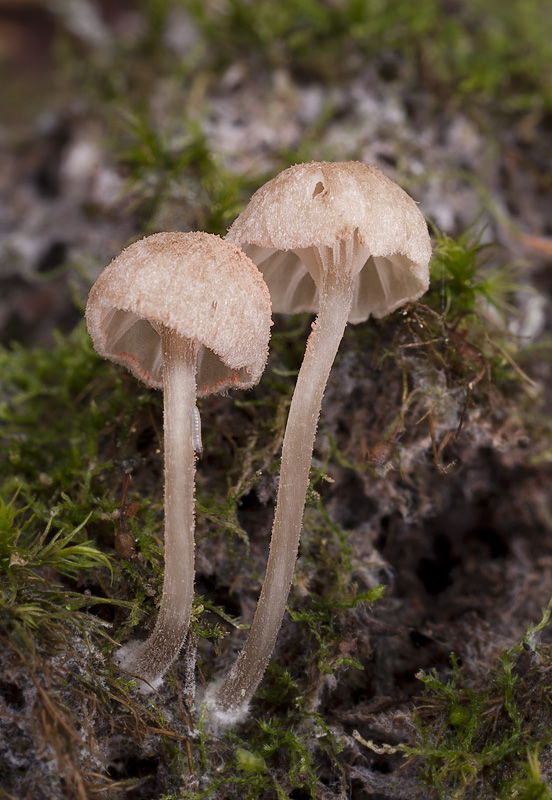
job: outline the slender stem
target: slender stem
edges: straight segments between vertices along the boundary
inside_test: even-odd
[[[263,675],[274,647],[283,618],[296,562],[315,437],[324,391],[344,330],[352,304],[355,281],[348,276],[337,278],[334,271],[326,275],[320,290],[320,309],[309,338],[292,400],[283,443],[281,469],[277,503],[265,578],[249,636],[242,651],[225,679],[215,689],[207,703],[218,713],[233,715],[245,711]]]
[[[153,633],[145,642],[122,656],[120,662],[125,669],[137,675],[155,687],[178,655],[188,632],[194,592],[194,531],[195,527],[194,504],[195,456],[193,442],[193,411],[196,400],[196,374],[197,348],[195,344],[167,329],[161,331],[163,358],[165,481],[164,512],[164,549],[165,565],[163,591],[159,613]]]

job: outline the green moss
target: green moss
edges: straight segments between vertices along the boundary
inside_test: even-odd
[[[0,352],[0,373],[2,377],[2,401],[0,405],[0,540],[0,609],[5,627],[25,635],[31,629],[38,643],[50,647],[71,631],[78,627],[102,632],[102,621],[86,611],[104,604],[128,605],[106,596],[114,577],[112,556],[101,546],[102,531],[113,530],[112,514],[117,508],[115,499],[106,494],[106,481],[113,469],[113,457],[106,440],[106,420],[129,421],[132,411],[130,398],[123,393],[122,382],[113,388],[109,371],[94,354],[82,324],[68,339],[58,338],[54,349],[29,351],[17,345]],[[82,591],[85,586],[94,586],[99,595]]]
[[[286,714],[250,721],[237,733],[230,732],[214,737],[206,731],[202,723],[199,728],[204,788],[197,792],[184,793],[181,800],[198,800],[211,797],[236,798],[245,796],[249,800],[256,800],[260,797],[267,800],[284,800],[293,789],[302,790],[302,794],[315,800],[327,790],[327,783],[321,781],[319,765],[322,753],[331,764],[334,771],[333,788],[343,791],[346,784],[339,758],[342,746],[340,741],[324,722],[320,715],[305,710],[303,699],[296,693]],[[212,771],[212,754],[215,750],[220,766]]]
[[[465,315],[484,313],[487,307],[499,313],[503,320],[506,313],[513,311],[512,300],[514,294],[520,287],[512,266],[493,267],[490,263],[493,255],[493,244],[481,244],[481,233],[471,227],[454,238],[436,230],[433,258],[431,264],[431,290],[423,300],[438,308],[440,303],[442,312],[449,322],[456,325]]]
[[[350,549],[347,543],[347,533],[331,520],[318,495],[314,495],[314,483],[321,475],[314,470],[310,491],[310,508],[306,509],[301,557],[296,570],[296,581],[303,587],[288,608],[293,621],[301,624],[309,653],[307,669],[314,665],[320,674],[331,674],[343,667],[363,668],[358,659],[340,648],[345,637],[343,631],[347,626],[346,617],[353,618],[356,610],[373,603],[384,595],[385,586],[379,585],[367,591],[358,591],[358,587],[351,581]]]
[[[202,127],[200,120],[165,117],[158,118],[148,108],[137,111],[122,111],[122,124],[114,129],[114,138],[118,161],[126,168],[129,176],[125,192],[129,205],[149,222],[146,232],[157,230],[168,220],[179,217],[182,227],[224,235],[232,222],[242,209],[256,185],[245,176],[238,176],[224,168],[219,157],[211,150]]]
[[[550,787],[539,777],[538,752],[552,743],[552,725],[550,721],[550,689],[547,675],[552,663],[552,648],[538,645],[539,634],[550,624],[552,600],[538,624],[529,628],[522,641],[499,656],[490,671],[464,677],[460,662],[452,655],[450,677],[439,675],[437,671],[421,672],[418,676],[425,686],[425,699],[417,714],[419,743],[405,750],[421,759],[423,779],[443,798],[511,798],[550,797]]]

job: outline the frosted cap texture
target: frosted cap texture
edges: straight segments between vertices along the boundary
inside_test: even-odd
[[[259,380],[267,359],[271,320],[270,295],[259,270],[241,250],[217,236],[199,232],[172,232],[154,234],[138,241],[128,247],[103,270],[90,292],[86,309],[87,326],[95,348],[99,354],[125,366],[138,378],[150,386],[162,388],[162,358],[160,328],[164,326],[199,344],[197,386],[198,396],[224,391],[228,388],[247,388]]]
[[[317,311],[317,286],[307,288],[309,276],[318,286],[319,280],[309,249],[316,248],[320,253],[325,247],[343,253],[344,243],[351,243],[348,247],[358,284],[357,292],[372,291],[373,297],[356,296],[350,321],[361,321],[371,314],[382,316],[407,301],[416,299],[427,290],[429,283],[430,240],[425,220],[413,199],[377,167],[359,162],[311,162],[290,167],[259,188],[228,232],[226,240],[240,245],[259,266],[270,289],[274,311],[292,313],[303,310]],[[276,274],[277,268],[285,272],[285,278]]]

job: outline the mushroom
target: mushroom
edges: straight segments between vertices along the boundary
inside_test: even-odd
[[[336,163],[317,162],[291,166],[260,188],[229,230],[226,240],[238,244],[258,265],[270,289],[273,311],[285,313],[318,312],[310,335],[292,399],[283,442],[279,486],[268,561],[264,582],[248,639],[226,678],[208,689],[206,704],[221,723],[236,721],[245,712],[268,663],[281,626],[296,561],[315,436],[326,383],[347,322],[359,323],[372,315],[379,318],[422,295],[428,289],[431,248],[426,222],[414,201],[376,167],[357,162]]]
[[[271,319],[269,292],[256,266],[235,246],[212,234],[174,232],[153,234],[130,245],[102,272],[90,292],[86,309],[87,328],[99,354],[128,368],[137,379],[164,392],[164,457],[165,461],[164,528],[165,573],[160,608],[154,631],[145,642],[131,642],[120,649],[116,660],[123,668],[141,679],[141,688],[156,687],[179,652],[187,634],[193,599],[194,569],[194,488],[195,466],[194,440],[199,440],[196,398],[232,388],[249,388],[259,380],[266,362]]]

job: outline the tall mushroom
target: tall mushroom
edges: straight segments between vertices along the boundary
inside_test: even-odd
[[[165,511],[164,535],[165,569],[161,605],[154,630],[146,642],[126,644],[116,657],[120,665],[143,680],[141,687],[156,686],[178,654],[188,631],[193,598],[194,570],[194,495],[195,457],[193,439],[198,437],[194,413],[196,398],[231,388],[248,388],[258,381],[266,364],[271,318],[269,292],[257,268],[237,247],[209,233],[170,233],[153,234],[129,246],[103,271],[90,291],[86,309],[87,328],[99,354],[127,367],[141,382],[164,391]]]
[[[379,318],[423,294],[428,288],[431,247],[426,223],[415,202],[396,184],[375,167],[358,162],[320,163],[297,164],[276,176],[256,192],[227,235],[227,240],[238,244],[260,268],[270,290],[273,310],[282,313],[317,312],[293,395],[283,443],[278,495],[266,574],[250,633],[243,649],[227,676],[208,690],[206,703],[221,723],[233,721],[245,711],[268,664],[284,614],[297,555],[314,442],[325,386],[347,322],[359,323],[372,315]]]

